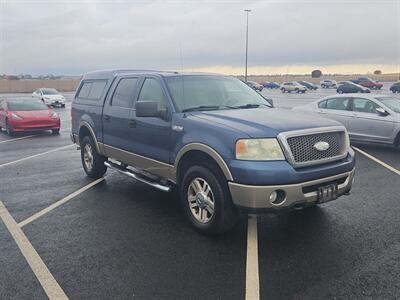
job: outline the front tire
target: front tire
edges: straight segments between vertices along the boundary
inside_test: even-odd
[[[106,158],[98,153],[96,146],[90,136],[84,136],[80,144],[81,150],[81,160],[84,170],[88,177],[97,179],[103,176],[108,168],[104,164]]]
[[[53,129],[52,132],[53,135],[58,135],[60,133],[60,129]]]
[[[190,222],[197,230],[203,234],[210,235],[220,234],[229,230],[237,222],[238,212],[234,206],[231,199],[229,189],[226,180],[221,172],[215,171],[215,169],[208,166],[194,165],[187,170],[180,185],[180,197],[182,206],[185,213]]]

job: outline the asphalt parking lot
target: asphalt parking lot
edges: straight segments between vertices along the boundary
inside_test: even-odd
[[[400,299],[400,151],[390,147],[356,144],[357,162],[356,178],[351,195],[315,208],[276,215],[269,214],[256,217],[243,215],[234,229],[225,235],[210,238],[198,234],[185,219],[174,194],[165,194],[110,170],[106,174],[105,179],[94,182],[85,176],[80,161],[80,154],[70,142],[70,101],[74,94],[65,93],[68,100],[66,109],[58,109],[62,123],[60,136],[47,133],[18,135],[12,138],[0,132],[0,275],[0,299],[45,299],[49,294],[57,298],[88,299],[252,299],[259,295],[263,299]],[[287,108],[307,103],[333,93],[335,90],[321,90],[300,94],[288,94],[267,90],[262,93],[273,99],[276,106]],[[382,94],[387,93],[389,84],[385,84]]]

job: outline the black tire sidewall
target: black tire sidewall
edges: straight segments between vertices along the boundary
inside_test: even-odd
[[[105,157],[104,157],[97,153],[97,149],[95,144],[94,143],[92,138],[88,136],[84,136],[80,144],[81,150],[81,160],[82,166],[84,170],[88,177],[97,179],[103,176],[107,169],[105,165],[104,166]],[[84,161],[84,149],[86,144],[90,144],[92,148],[93,158],[93,165],[91,170],[89,171],[86,167]]]

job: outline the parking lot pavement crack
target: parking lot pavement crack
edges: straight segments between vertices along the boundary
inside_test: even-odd
[[[50,299],[68,299],[68,298],[56,280],[50,272],[45,264],[26,236],[22,230],[8,211],[0,199],[0,217],[10,233],[32,270],[35,275],[39,281],[45,292]]]

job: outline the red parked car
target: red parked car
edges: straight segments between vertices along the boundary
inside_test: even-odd
[[[4,128],[9,135],[11,135],[16,132],[51,130],[53,134],[58,134],[60,130],[60,119],[58,114],[54,110],[50,108],[41,101],[29,98],[26,99],[0,100],[0,129]]]
[[[379,82],[372,80],[368,78],[362,78],[362,77],[358,79],[359,81],[359,83],[358,84],[371,89],[381,89],[383,86],[383,84]]]

